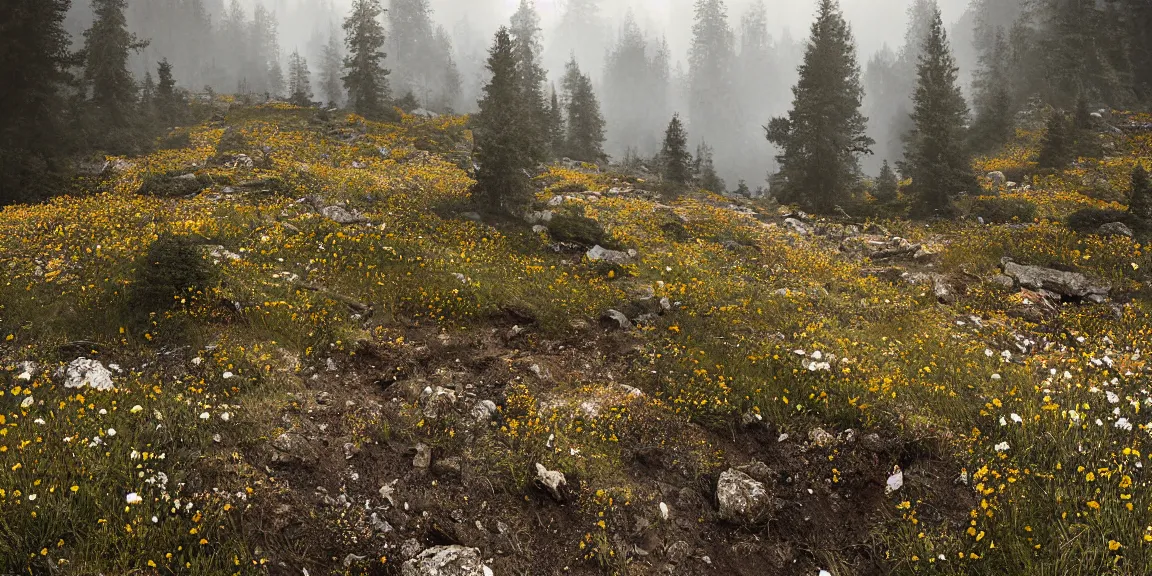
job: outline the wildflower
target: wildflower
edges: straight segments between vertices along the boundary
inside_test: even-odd
[[[30,408],[34,403],[34,398],[29,395],[21,402],[20,407],[24,409]]]
[[[126,503],[130,505],[137,505],[142,503],[143,501],[142,499],[137,493],[133,492],[126,495]]]
[[[1120,418],[1114,424],[1116,428],[1126,431],[1131,431],[1133,428],[1132,424],[1125,418]]]
[[[136,414],[142,412],[144,408],[140,405],[134,405],[130,410],[131,414]]]
[[[1008,442],[1004,441],[997,444],[994,447],[997,452],[1004,452],[1010,449],[1010,446]]]

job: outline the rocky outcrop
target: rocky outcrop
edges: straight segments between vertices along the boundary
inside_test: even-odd
[[[404,563],[401,570],[402,576],[492,576],[492,571],[483,565],[479,549],[454,545],[452,546],[440,546],[426,549],[414,558]]]
[[[1084,274],[1063,271],[1035,266],[1020,265],[1006,258],[1001,264],[1005,274],[1009,276],[1021,287],[1038,291],[1045,291],[1053,293],[1064,299],[1080,300],[1084,299],[1093,300],[1103,299],[1109,294],[1110,288],[1107,284],[1092,282]]]

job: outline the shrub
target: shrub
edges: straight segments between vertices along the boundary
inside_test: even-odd
[[[151,196],[166,197],[177,197],[193,195],[213,184],[212,180],[208,175],[184,174],[178,171],[161,174],[147,176],[138,190],[138,194]]]
[[[561,213],[555,214],[548,227],[552,237],[558,241],[576,244],[590,248],[596,245],[612,248],[613,243],[610,236],[597,221],[586,216],[582,213]]]
[[[1036,204],[1019,198],[980,197],[973,200],[970,210],[970,216],[979,217],[990,223],[1033,222],[1037,212]]]
[[[153,242],[145,254],[137,261],[129,299],[132,309],[132,314],[146,317],[148,313],[168,311],[176,307],[181,297],[188,298],[207,289],[213,284],[216,277],[215,271],[204,258],[200,243],[188,236],[176,236],[164,234]]]
[[[1072,213],[1065,221],[1068,228],[1083,234],[1095,233],[1102,225],[1114,222],[1121,222],[1132,227],[1134,223],[1132,216],[1128,213],[1117,209],[1085,208]]]

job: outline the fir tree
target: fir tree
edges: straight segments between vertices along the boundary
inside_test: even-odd
[[[535,9],[533,0],[521,0],[518,10],[512,17],[509,33],[513,43],[520,89],[523,99],[523,111],[528,121],[526,127],[532,142],[533,157],[542,160],[547,158],[549,137],[548,108],[543,89],[547,75],[540,62],[543,43],[540,36],[540,18]]]
[[[883,203],[888,203],[897,199],[899,188],[899,182],[895,173],[892,169],[887,160],[885,160],[882,165],[881,171],[875,182],[875,186],[873,195],[878,202]]]
[[[970,134],[971,148],[976,151],[988,151],[1008,142],[1013,134],[1013,107],[1011,90],[1010,69],[1011,57],[1009,44],[1005,37],[1003,28],[997,27],[990,36],[990,45],[982,47],[973,83],[974,93],[975,115]]]
[[[787,118],[774,118],[766,129],[768,139],[781,148],[779,177],[774,180],[784,188],[776,195],[783,202],[797,202],[814,211],[828,212],[848,197],[858,178],[858,155],[870,152],[873,142],[865,133],[866,120],[860,112],[862,90],[852,34],[841,14],[836,0],[821,0],[818,16],[811,29],[811,37],[799,72],[800,78],[793,90],[794,98],[793,107]]]
[[[722,193],[726,191],[726,185],[722,178],[718,175],[714,165],[713,150],[706,142],[702,142],[697,148],[695,171],[702,189],[717,193]]]
[[[599,162],[606,158],[603,150],[605,122],[600,112],[598,101],[589,78],[582,73],[574,57],[566,66],[566,72],[562,83],[567,104],[567,136],[565,154],[573,159],[589,162]]]
[[[286,86],[286,80],[278,58],[269,64],[268,79],[268,89],[267,93],[272,98],[279,99],[284,95]]]
[[[661,165],[661,174],[666,181],[681,186],[687,185],[691,179],[692,159],[687,147],[687,135],[678,114],[674,114],[666,130],[660,155]]]
[[[127,0],[92,0],[95,19],[91,27],[86,31],[84,48],[85,62],[84,79],[91,92],[91,102],[98,120],[105,129],[128,127],[132,119],[137,99],[137,87],[128,68],[129,55],[143,48],[148,44],[139,40],[128,31],[124,11]]]
[[[1077,157],[1095,158],[1101,156],[1102,150],[1097,138],[1096,127],[1089,108],[1087,99],[1083,96],[1078,99],[1075,113],[1073,117],[1072,128],[1073,155]]]
[[[321,87],[325,98],[330,106],[338,107],[343,103],[344,95],[344,90],[342,82],[342,75],[343,59],[337,31],[333,25],[328,40],[323,49],[323,62],[321,80]]]
[[[181,124],[185,119],[186,102],[177,90],[173,72],[173,67],[165,58],[157,66],[158,83],[155,90],[156,108],[160,119],[166,127]]]
[[[140,109],[143,116],[149,120],[153,120],[157,117],[156,94],[156,84],[150,71],[145,73],[144,81],[141,86]]]
[[[358,114],[370,119],[382,119],[389,116],[387,104],[391,97],[387,77],[390,72],[382,66],[386,55],[382,50],[385,43],[384,30],[379,18],[383,11],[378,0],[355,0],[350,14],[343,25],[348,53],[344,61],[345,75],[342,79],[347,92],[351,108]]]
[[[506,27],[497,32],[487,65],[492,78],[484,88],[484,96],[479,102],[479,111],[473,118],[476,147],[475,156],[479,166],[476,178],[477,182],[474,198],[480,206],[500,207],[506,211],[514,211],[528,204],[533,196],[527,171],[537,164],[536,145],[530,130],[530,120],[525,113],[526,106],[514,44]]]
[[[1043,169],[1064,169],[1072,160],[1072,148],[1068,132],[1069,130],[1068,123],[1063,112],[1059,110],[1053,110],[1047,121],[1045,134],[1041,142],[1041,148],[1037,162],[1039,167]]]
[[[737,126],[736,121],[742,114],[736,101],[732,75],[735,62],[734,35],[728,23],[726,6],[723,0],[696,0],[695,7],[692,44],[689,53],[689,117],[693,133],[703,140],[724,143],[729,141]],[[736,150],[721,149],[722,156],[732,155]]]
[[[1129,213],[1140,222],[1145,229],[1152,230],[1152,181],[1150,181],[1149,174],[1142,164],[1138,164],[1132,173],[1131,182],[1131,188],[1129,196]]]
[[[566,149],[567,145],[566,140],[567,135],[564,118],[564,111],[559,102],[559,98],[554,85],[551,91],[551,97],[549,109],[549,122],[550,144],[553,157],[557,157],[566,156],[567,152]]]
[[[294,50],[289,59],[289,101],[293,104],[299,106],[312,106],[312,99],[313,95],[310,80],[311,74],[308,67],[307,60],[299,54],[298,50]]]
[[[660,150],[661,137],[670,115],[668,108],[669,84],[667,42],[648,42],[630,9],[620,27],[617,41],[607,55],[602,95],[607,129],[608,152],[616,155],[632,147],[645,155],[653,155]]]
[[[913,212],[920,216],[946,215],[950,213],[952,198],[959,193],[975,190],[976,183],[965,141],[968,109],[957,82],[958,70],[951,52],[940,14],[937,8],[921,53],[918,74],[918,84],[914,94],[913,131],[908,135],[902,172],[912,178],[912,190],[915,197]]]

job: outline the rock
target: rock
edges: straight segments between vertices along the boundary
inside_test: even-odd
[[[414,468],[421,469],[426,469],[430,467],[432,455],[430,447],[423,443],[418,443],[415,447],[415,455],[412,462]]]
[[[532,232],[535,234],[543,234],[548,233],[549,229],[545,226],[537,224],[532,226]]]
[[[461,217],[467,220],[475,222],[481,222],[482,218],[480,214],[476,212],[465,212],[460,214]]]
[[[768,493],[764,484],[755,480],[745,473],[735,469],[729,469],[721,474],[718,482],[716,494],[721,516],[727,520],[755,522],[762,520],[768,515],[771,507],[771,497]]]
[[[1121,236],[1131,238],[1133,237],[1133,230],[1125,224],[1121,222],[1114,222],[1101,225],[1097,232],[1101,236]]]
[[[933,288],[934,294],[940,303],[950,305],[956,303],[956,296],[953,288],[941,275],[933,275]]]
[[[478,423],[488,423],[496,416],[498,411],[495,403],[490,400],[481,400],[475,404],[470,413],[474,421]]]
[[[686,541],[680,540],[670,545],[665,552],[666,557],[669,563],[674,564],[679,564],[688,558],[691,551],[690,545]]]
[[[401,576],[492,576],[492,571],[482,563],[479,549],[455,545],[451,546],[439,546],[427,549],[402,565]]]
[[[1095,284],[1082,274],[1073,272],[1068,272],[1035,266],[1020,265],[1007,259],[1002,263],[1005,274],[1013,278],[1020,286],[1034,290],[1047,290],[1066,298],[1079,299],[1087,299],[1091,296],[1107,296],[1110,290],[1109,286],[1101,284]]]
[[[536,212],[531,212],[525,215],[525,221],[529,224],[546,224],[552,221],[554,215],[552,211],[534,211]]]
[[[432,465],[431,469],[432,473],[438,477],[446,479],[458,479],[462,478],[462,460],[458,457],[440,458]]]
[[[590,262],[597,262],[604,261],[613,264],[622,265],[626,264],[632,260],[632,256],[628,253],[624,252],[606,249],[599,245],[596,245],[585,254]]]
[[[904,486],[904,476],[899,467],[896,467],[892,475],[889,476],[886,482],[885,493],[890,494],[899,490]]]
[[[994,187],[997,188],[1004,186],[1006,178],[1003,172],[999,171],[989,172],[986,176],[989,180],[991,180]]]
[[[567,485],[565,476],[562,472],[556,471],[550,471],[541,464],[536,463],[536,481],[542,488],[546,489],[553,499],[559,502],[564,502],[564,491]]]
[[[1011,277],[1004,274],[998,274],[990,279],[989,281],[992,285],[1009,291],[1015,289],[1015,280]]]
[[[603,324],[613,329],[628,330],[634,329],[633,323],[621,312],[613,309],[605,312],[601,319]]]
[[[550,207],[557,207],[563,204],[565,199],[563,195],[557,195],[550,199],[547,204]]]
[[[438,386],[434,388],[430,386],[424,389],[420,396],[420,404],[425,417],[431,419],[437,419],[446,414],[451,410],[456,401],[456,395],[454,391]]]
[[[815,445],[819,447],[826,447],[835,442],[835,437],[831,434],[821,428],[815,428],[810,431],[808,436],[810,441]]]
[[[411,111],[409,115],[432,119],[441,116],[437,113],[423,108],[418,108]]]
[[[64,388],[76,388],[87,387],[99,391],[108,391],[114,389],[111,372],[99,362],[85,358],[78,358],[58,371],[57,375],[64,378]]]
[[[368,220],[355,211],[350,211],[340,206],[334,206],[323,207],[320,212],[323,216],[338,224],[345,225],[363,223]]]
[[[784,220],[784,225],[800,236],[807,236],[811,234],[811,232],[806,224],[795,218],[788,218]]]

